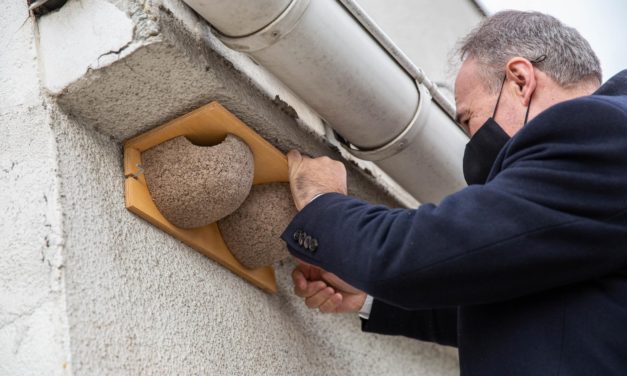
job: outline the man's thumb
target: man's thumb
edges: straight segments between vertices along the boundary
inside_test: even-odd
[[[295,149],[291,149],[287,154],[288,164],[288,168],[290,172],[295,168],[299,166],[302,161],[302,157],[301,153],[297,150]]]

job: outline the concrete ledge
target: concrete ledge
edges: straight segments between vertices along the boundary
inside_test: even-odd
[[[325,138],[325,128],[321,120],[284,86],[247,57],[226,48],[214,37],[208,25],[180,1],[162,1],[140,7],[132,0],[116,8],[104,0],[81,0],[86,6],[77,5],[78,0],[71,0],[57,12],[42,17],[39,24],[40,48],[46,88],[62,109],[78,121],[120,142],[216,99],[283,152],[296,148],[314,156],[327,155],[336,159],[347,159]],[[368,200],[393,206],[401,206],[398,196],[391,193],[393,184],[386,184],[380,171],[348,162],[350,193]],[[67,27],[67,17],[90,19],[95,26],[113,17],[126,31],[133,22],[133,35],[130,41],[126,39],[127,34],[117,32],[110,35],[95,34],[84,30],[84,23],[74,21],[75,29]],[[67,56],[79,55],[80,59],[58,59],[57,45],[67,46]],[[60,64],[70,73],[54,77],[59,71]],[[85,45],[90,45],[88,53],[79,51]],[[85,72],[75,79],[76,72]]]

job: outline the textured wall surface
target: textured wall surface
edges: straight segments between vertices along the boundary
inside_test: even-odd
[[[292,292],[290,273],[294,263],[289,260],[277,265],[278,294],[268,295],[124,209],[121,141],[216,98],[283,151],[296,147],[310,154],[340,157],[324,140],[324,128],[319,118],[302,102],[247,58],[226,50],[185,6],[174,0],[143,2],[127,0],[71,0],[58,12],[43,16],[39,22],[40,43],[39,60],[35,48],[35,30],[26,17],[25,3],[12,2],[0,15],[2,53],[0,57],[0,247],[2,251],[0,283],[0,374],[250,374],[330,374],[386,374],[445,375],[458,373],[455,349],[406,339],[361,333],[356,315],[324,315],[308,310]],[[396,203],[373,177],[349,165],[349,180],[354,194],[374,202]],[[74,60],[72,49],[91,37],[83,22],[66,22],[68,17],[84,17],[101,26],[108,18],[123,26],[132,21],[132,41],[118,30],[108,34],[108,28],[101,29],[81,59]],[[79,76],[57,74],[60,63]],[[41,96],[38,78],[42,81],[48,96]],[[61,42],[68,49],[54,49]]]
[[[5,2],[0,17],[0,116],[0,366],[0,375],[60,375],[69,373],[70,358],[63,275],[61,224],[61,210],[59,201],[56,145],[44,99],[40,95],[33,23],[27,19],[26,2]]]
[[[65,213],[66,273],[68,314],[71,327],[73,369],[78,374],[139,374],[264,374],[275,375],[308,374],[314,375],[389,374],[443,375],[457,373],[456,358],[435,345],[398,338],[361,334],[357,315],[326,316],[309,310],[292,292],[290,276],[292,265],[290,261],[277,268],[279,293],[268,295],[202,255],[129,213],[123,206],[123,182],[120,147],[107,137],[85,128],[82,124],[59,117],[55,119],[55,129],[61,135],[59,149],[64,151],[59,163]]]

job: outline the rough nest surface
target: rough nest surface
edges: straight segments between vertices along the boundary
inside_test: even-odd
[[[281,234],[295,215],[297,211],[293,203],[288,183],[267,183],[253,186],[249,196],[239,209],[227,217],[218,222],[219,229],[225,242],[235,257],[245,266],[251,269],[272,264],[289,256],[285,243],[280,238]]]
[[[234,212],[245,200],[252,187],[254,171],[254,161],[252,153],[246,143],[230,133],[221,144],[213,146],[198,146],[193,144],[184,136],[174,138],[142,152],[142,162],[148,188],[158,209],[175,226],[183,228],[196,228],[212,223]]]

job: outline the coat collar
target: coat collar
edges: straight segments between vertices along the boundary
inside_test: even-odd
[[[611,78],[598,89],[592,95],[599,95],[616,96],[627,95],[627,69],[620,72]]]

